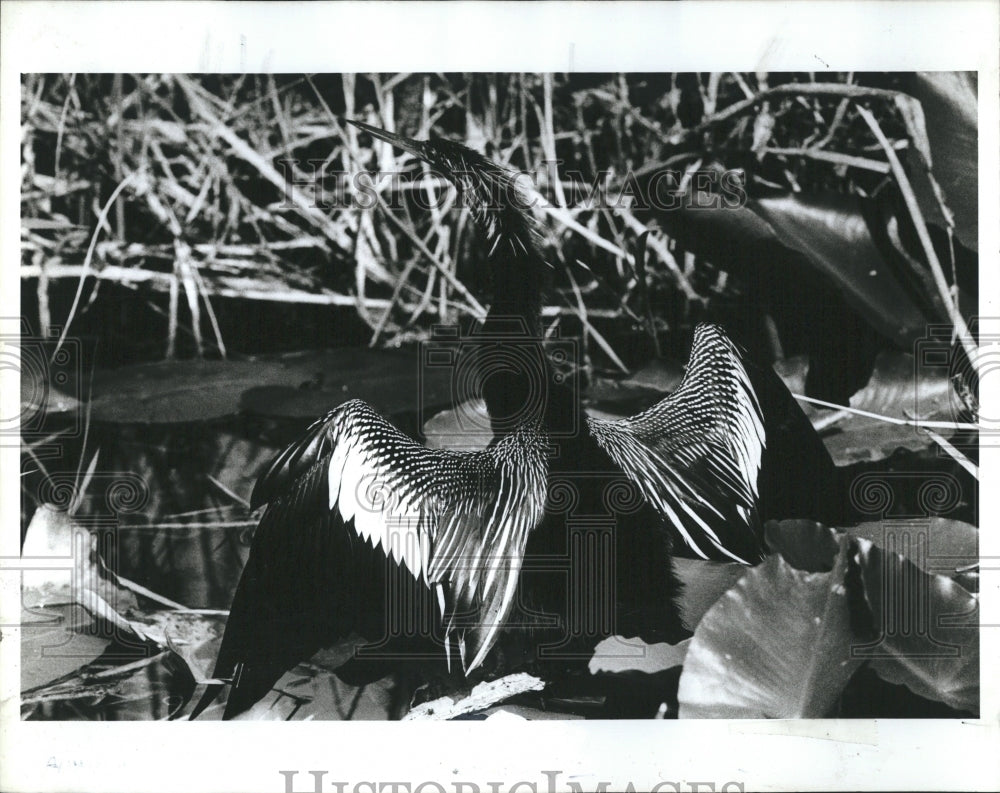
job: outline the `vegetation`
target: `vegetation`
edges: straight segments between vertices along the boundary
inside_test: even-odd
[[[118,546],[94,550],[93,575],[116,594],[101,600],[40,581],[41,605],[83,603],[87,617],[61,615],[77,637],[114,625],[112,641],[87,645],[83,667],[47,669],[39,652],[23,704],[28,717],[164,717],[181,712],[195,684],[207,678],[220,617],[238,574],[252,520],[245,503],[255,474],[272,449],[347,395],[386,400],[417,386],[401,378],[401,358],[382,350],[426,339],[436,323],[471,322],[492,298],[468,215],[444,181],[339,120],[344,114],[419,138],[434,134],[461,140],[531,177],[553,279],[544,311],[551,334],[581,339],[594,408],[613,413],[673,386],[668,361],[684,359],[692,327],[703,318],[725,322],[758,359],[774,363],[835,458],[854,517],[838,530],[786,521],[769,527],[773,556],[757,569],[693,566],[689,613],[694,639],[650,668],[596,660],[591,668],[634,681],[651,716],[663,700],[682,715],[953,715],[978,709],[978,632],[963,625],[930,635],[882,638],[881,657],[850,654],[856,646],[876,646],[888,606],[877,599],[885,574],[918,583],[935,613],[976,621],[978,352],[974,312],[978,290],[976,84],[968,74],[712,74],[626,75],[24,75],[22,85],[22,312],[47,354],[77,343],[77,365],[58,383],[49,364],[23,392],[26,421],[23,532],[64,542],[83,518],[101,514],[116,471],[134,471],[148,493],[140,506],[113,515]],[[334,683],[319,657],[285,684],[285,714],[401,716],[411,705],[394,681],[357,692]],[[593,716],[581,682],[577,700],[558,706],[528,686],[518,705]],[[732,660],[734,696],[707,697],[720,657]],[[924,556],[885,543],[922,520]],[[417,431],[428,417],[392,403],[383,407]],[[336,350],[290,359],[272,352],[369,345],[372,352]],[[777,677],[761,658],[787,659],[790,668]],[[128,675],[155,669],[153,690]],[[68,482],[73,495],[60,500],[54,482]],[[931,555],[962,558],[935,568]],[[61,460],[42,453],[56,439]]]

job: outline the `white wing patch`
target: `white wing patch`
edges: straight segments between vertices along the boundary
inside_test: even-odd
[[[431,539],[428,533],[419,531],[422,521],[421,510],[403,485],[395,487],[380,476],[377,467],[359,444],[351,444],[345,440],[335,445],[329,464],[329,509],[337,509],[345,522],[353,519],[356,532],[376,548],[381,546],[384,552],[398,563],[405,565],[417,580],[421,580],[427,567]]]
[[[365,404],[353,400],[328,416],[331,450],[327,463],[328,509],[337,511],[345,523],[352,521],[357,534],[435,591],[442,616],[446,613],[446,593],[465,610],[479,610],[479,626],[457,628],[451,619],[445,627],[447,635],[454,629],[467,673],[483,662],[512,603],[528,536],[544,515],[546,471],[544,444],[537,426],[525,436],[514,434],[483,451],[466,453],[426,449],[395,430]],[[473,658],[465,659],[467,635],[471,630]]]

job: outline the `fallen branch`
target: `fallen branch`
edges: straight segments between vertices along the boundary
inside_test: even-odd
[[[542,680],[526,673],[517,673],[499,679],[478,684],[462,699],[454,700],[449,697],[443,697],[417,706],[404,716],[402,720],[449,720],[461,715],[481,711],[522,693],[542,690],[545,684]]]

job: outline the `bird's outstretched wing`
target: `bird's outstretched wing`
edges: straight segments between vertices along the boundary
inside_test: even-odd
[[[761,410],[737,348],[719,327],[703,323],[696,328],[687,373],[676,391],[642,413],[617,421],[588,419],[591,435],[696,554],[702,557],[755,563],[763,557],[757,513],[757,483],[765,440]]]
[[[408,618],[406,598],[429,594],[448,645],[456,639],[466,672],[478,667],[489,650],[512,602],[529,532],[542,519],[545,501],[545,453],[539,436],[509,436],[485,450],[465,453],[428,449],[405,436],[362,401],[349,401],[313,424],[303,437],[280,453],[256,484],[251,505],[267,505],[254,537],[248,561],[234,597],[214,676],[233,679],[225,716],[237,715],[262,697],[285,671],[326,645],[355,633],[374,641],[387,626],[369,624],[370,619]],[[385,592],[392,573],[409,594]],[[217,688],[207,693],[195,715],[219,692]],[[467,622],[456,620],[455,614],[472,616]]]

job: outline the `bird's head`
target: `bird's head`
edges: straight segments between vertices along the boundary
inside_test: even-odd
[[[537,229],[531,212],[532,200],[526,177],[494,163],[483,155],[458,142],[439,138],[419,141],[351,119],[345,120],[377,139],[385,141],[429,164],[432,170],[456,186],[465,204],[470,210],[482,234],[492,261],[511,256],[537,258],[539,264],[543,261],[538,251]]]

